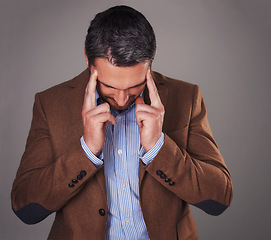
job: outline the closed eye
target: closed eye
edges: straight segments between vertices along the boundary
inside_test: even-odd
[[[108,88],[114,89],[117,90],[121,90],[119,89],[118,89],[112,86],[106,84],[102,82],[98,79],[97,78],[97,82],[98,82]],[[127,90],[131,89],[136,88],[145,84],[146,82],[146,78],[143,82],[131,87],[127,88],[126,90]]]

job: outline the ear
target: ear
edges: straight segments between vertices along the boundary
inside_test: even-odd
[[[87,66],[89,67],[89,62],[86,54],[86,50],[84,48],[84,53]]]

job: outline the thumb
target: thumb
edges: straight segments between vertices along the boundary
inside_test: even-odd
[[[142,97],[140,95],[135,101],[135,105],[142,104],[144,103],[144,101]]]

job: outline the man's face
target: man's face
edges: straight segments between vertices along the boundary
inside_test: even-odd
[[[101,98],[105,101],[109,103],[111,107],[119,111],[122,111],[128,108],[142,92],[145,86],[146,80],[145,82],[147,72],[149,68],[149,62],[139,63],[137,65],[130,67],[118,67],[111,64],[107,59],[101,58],[97,58],[95,61],[95,66],[91,66],[91,73],[95,70],[97,71],[97,90]]]

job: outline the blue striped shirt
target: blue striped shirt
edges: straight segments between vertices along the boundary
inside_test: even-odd
[[[106,239],[140,239],[142,240],[149,239],[142,213],[139,200],[139,187],[138,183],[139,165],[139,158],[146,164],[150,163],[160,150],[164,142],[164,136],[163,132],[157,143],[150,151],[146,152],[142,146],[140,150],[140,137],[138,128],[135,117],[135,104],[132,104],[128,109],[120,113],[112,108],[111,111],[112,115],[116,118],[117,124],[113,126],[110,122],[106,128],[106,133],[105,142],[99,158],[94,155],[88,148],[85,143],[83,137],[81,137],[81,145],[89,159],[97,166],[104,164],[104,168],[106,184],[107,198],[107,220]],[[96,106],[103,102],[96,91]]]

